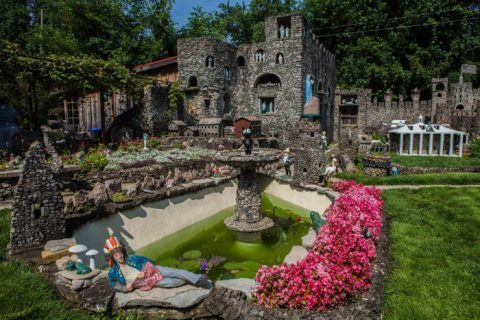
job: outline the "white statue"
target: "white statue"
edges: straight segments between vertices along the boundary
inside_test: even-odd
[[[263,101],[262,104],[261,109],[262,113],[266,113],[267,111],[267,106],[265,101]]]
[[[265,62],[265,53],[263,52],[261,52],[261,61],[264,62]]]
[[[280,25],[279,30],[280,37],[282,40],[285,36],[285,27],[282,25]]]
[[[326,132],[324,131],[323,130],[321,137],[321,145],[323,150],[327,150],[328,148]]]
[[[280,53],[278,57],[278,62],[279,64],[283,64],[284,63],[283,54]]]
[[[255,54],[255,61],[258,62],[259,62],[260,58],[259,60],[259,54],[258,50]]]
[[[269,112],[274,112],[274,108],[273,103],[274,102],[270,101],[269,106]]]
[[[288,26],[286,26],[285,29],[285,37],[288,38],[289,36],[289,34],[290,30]]]

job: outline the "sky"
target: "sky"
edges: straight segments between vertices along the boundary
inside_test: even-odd
[[[198,6],[202,7],[203,10],[209,12],[217,9],[219,3],[227,3],[227,0],[175,0],[175,2],[172,11],[172,18],[173,20],[179,28],[184,26],[191,12],[193,7]],[[231,0],[230,3],[234,4],[237,2],[241,4],[242,0]],[[243,0],[247,6],[251,0]]]

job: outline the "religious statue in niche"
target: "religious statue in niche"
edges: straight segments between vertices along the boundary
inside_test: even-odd
[[[260,110],[262,114],[269,113],[273,113],[275,110],[274,99],[272,98],[262,98],[261,101],[261,107],[260,105],[261,110]]]
[[[279,30],[279,34],[281,39],[283,39],[285,36],[285,29],[284,25],[280,25]]]
[[[284,62],[283,54],[281,53],[279,53],[277,57],[277,64],[283,64]]]
[[[244,128],[242,132],[243,136],[244,136],[243,143],[243,144],[245,148],[245,153],[246,155],[250,155],[252,151],[253,145],[252,130],[249,128]]]
[[[207,59],[207,67],[209,68],[213,68],[214,66],[214,58],[212,56],[208,56]]]

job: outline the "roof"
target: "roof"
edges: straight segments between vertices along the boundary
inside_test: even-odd
[[[186,124],[181,120],[174,120],[170,121],[171,125],[172,123],[178,126],[186,126]]]
[[[222,118],[204,118],[199,120],[199,125],[208,125],[221,124],[223,120]]]
[[[185,130],[190,129],[188,130],[194,131],[198,131],[199,130],[198,127],[194,126],[190,126],[186,128],[185,129]]]
[[[416,123],[414,124],[407,124],[395,129],[389,131],[389,133],[405,134],[416,133],[422,133],[427,134],[431,133],[438,134],[464,134],[464,132],[458,131],[441,125],[433,124]]]
[[[149,71],[150,70],[159,68],[177,63],[177,56],[174,56],[154,61],[144,64],[133,67],[134,71],[138,73],[139,72]]]
[[[233,122],[236,122],[242,119],[245,119],[251,122],[257,121],[261,121],[262,120],[258,118],[253,116],[247,116],[243,117],[240,117],[234,120],[236,121]]]

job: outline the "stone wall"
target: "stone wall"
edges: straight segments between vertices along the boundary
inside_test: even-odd
[[[303,184],[318,184],[321,182],[322,176],[325,171],[326,163],[325,154],[323,150],[317,149],[300,148],[295,150],[294,167],[294,172],[293,179],[294,183],[298,185]]]
[[[48,164],[42,146],[40,142],[34,142],[27,153],[23,169],[18,184],[16,188],[12,205],[12,217],[10,233],[10,249],[12,255],[21,250],[43,245],[50,240],[63,238],[65,235],[64,204],[57,181],[52,170]]]

